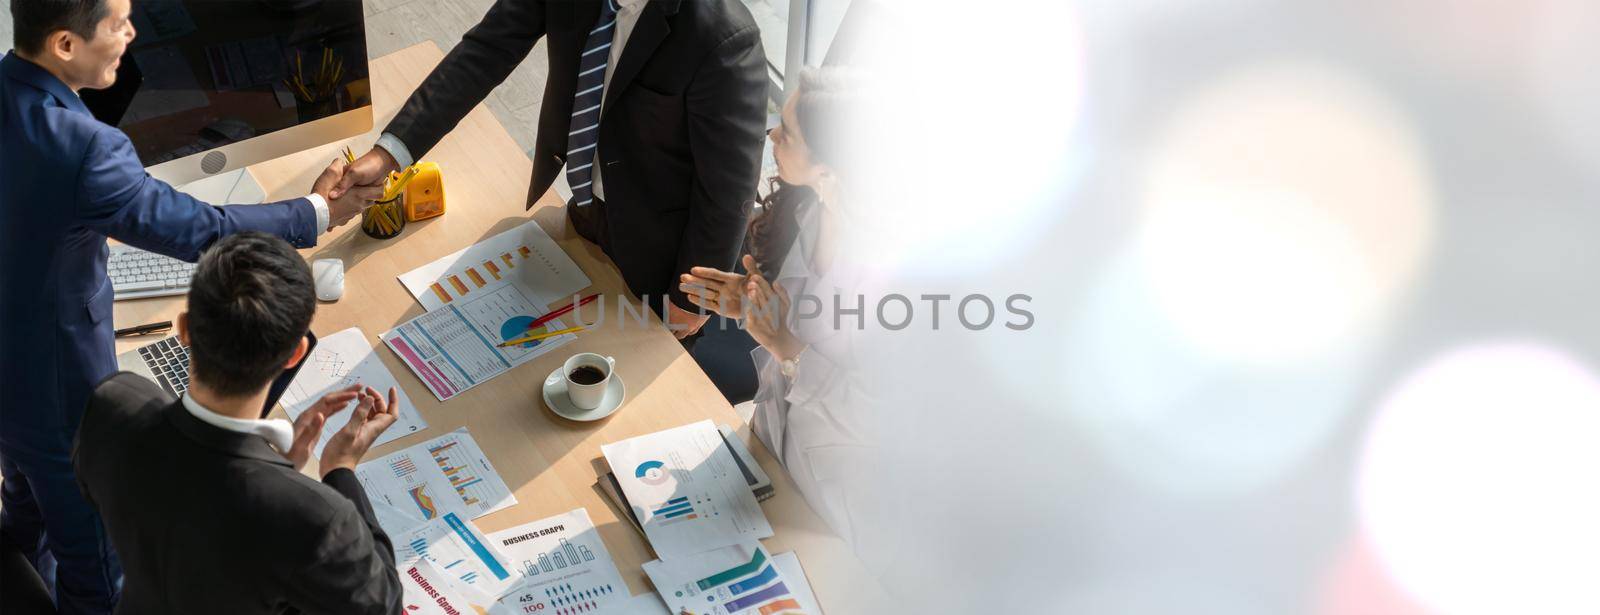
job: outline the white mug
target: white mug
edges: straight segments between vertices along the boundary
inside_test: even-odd
[[[615,361],[612,357],[586,352],[573,355],[564,364],[562,370],[563,377],[566,381],[568,395],[574,406],[584,410],[591,410],[599,406],[604,398],[606,389],[614,370]],[[592,384],[581,384],[573,381],[571,373],[585,366],[593,367],[602,372],[603,376],[600,381]]]

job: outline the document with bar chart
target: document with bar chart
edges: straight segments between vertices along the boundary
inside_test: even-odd
[[[669,559],[773,536],[772,530],[739,467],[712,422],[707,420],[602,446],[602,451],[658,558]]]
[[[515,505],[516,499],[465,428],[461,429],[386,456],[358,464],[356,473],[370,499],[382,502],[429,521],[452,511],[473,519]]]
[[[516,286],[542,307],[567,298],[589,286],[590,280],[577,265],[534,220],[399,276],[406,289],[430,312],[506,285]]]
[[[500,344],[535,332],[531,325],[545,310],[516,285],[501,285],[422,315],[383,334],[381,338],[442,402],[509,370],[577,338],[570,333],[501,348]],[[556,318],[541,326],[540,331],[555,331],[568,327],[561,318]]]
[[[792,579],[783,574],[772,557],[762,546],[754,541],[681,558],[647,562],[642,566],[660,595],[674,612],[688,612],[704,615],[821,615],[806,610],[797,596],[797,589],[805,585],[805,579]]]
[[[402,571],[417,561],[426,561],[439,571],[450,586],[460,591],[471,603],[487,608],[518,579],[510,572],[505,559],[470,522],[464,520],[455,513],[447,513],[405,533],[392,537],[396,548],[396,558]]]
[[[545,615],[576,615],[608,608],[628,601],[630,593],[585,509],[579,509],[489,534],[487,538],[506,558],[512,570],[521,576],[519,583],[500,599],[489,615],[523,615],[537,613]]]

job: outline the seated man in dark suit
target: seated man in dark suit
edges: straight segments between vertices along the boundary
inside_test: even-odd
[[[85,497],[100,514],[126,572],[118,614],[283,613],[400,614],[402,591],[390,540],[381,529],[353,469],[373,442],[396,419],[395,392],[391,389],[386,400],[371,388],[353,387],[328,395],[292,425],[281,419],[261,420],[271,382],[308,353],[307,333],[316,306],[310,269],[286,241],[260,233],[244,233],[219,240],[200,260],[192,281],[186,313],[180,314],[175,327],[192,354],[189,393],[176,400],[151,381],[130,373],[115,374],[97,387],[84,414],[73,453],[75,472]],[[321,483],[297,472],[306,462],[328,416],[354,401],[358,402],[350,422],[328,442],[320,459]]]

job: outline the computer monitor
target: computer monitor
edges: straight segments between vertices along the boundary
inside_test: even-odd
[[[362,0],[139,0],[132,3],[132,20],[138,34],[122,59],[116,84],[105,90],[82,92],[84,101],[97,118],[126,132],[150,175],[173,184],[183,184],[370,131],[373,123]]]

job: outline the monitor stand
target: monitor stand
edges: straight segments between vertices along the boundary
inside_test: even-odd
[[[174,188],[208,204],[217,205],[248,204],[260,204],[266,200],[265,191],[244,168],[207,177]]]

